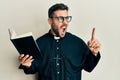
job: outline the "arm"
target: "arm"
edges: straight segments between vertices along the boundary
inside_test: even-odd
[[[98,54],[96,56],[92,54],[94,53],[91,52],[91,50],[87,56],[86,60],[84,64],[83,69],[89,72],[90,72],[94,69],[98,62],[99,62],[100,58],[101,57],[99,51]]]
[[[97,64],[100,58],[100,53],[99,52],[101,45],[101,44],[95,37],[95,28],[93,28],[91,40],[88,41],[88,45],[89,51],[87,56],[86,59],[84,66],[84,69],[87,71],[91,72]]]

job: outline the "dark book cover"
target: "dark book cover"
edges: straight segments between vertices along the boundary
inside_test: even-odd
[[[15,32],[10,32],[10,30],[9,30],[9,33],[10,33],[10,39],[12,41],[13,44],[19,53],[19,54],[24,54],[27,55],[27,54],[31,56],[33,56],[34,59],[38,59],[41,60],[42,59],[42,56],[40,50],[35,40],[34,39],[33,37],[32,34],[26,35],[26,36],[21,36],[21,37],[18,37],[18,36],[13,36],[14,34],[13,33],[15,33]],[[12,37],[13,36],[13,37]]]

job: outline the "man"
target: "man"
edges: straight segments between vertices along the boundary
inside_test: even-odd
[[[50,24],[51,28],[48,33],[47,33],[36,40],[41,51],[42,57],[42,59],[38,60],[37,59],[33,59],[32,56],[26,55],[23,54],[19,56],[19,61],[21,65],[20,64],[20,69],[23,69],[26,74],[33,74],[37,72],[39,73],[39,80],[81,80],[81,72],[83,69],[89,72],[91,72],[97,64],[100,58],[100,52],[99,54],[100,46],[100,42],[96,39],[95,38],[95,28],[94,28],[92,33],[92,37],[90,41],[88,41],[88,47],[82,39],[68,32],[67,33],[67,28],[70,21],[71,21],[72,17],[68,15],[68,7],[65,5],[61,3],[60,4],[56,4],[49,8],[48,15],[48,23]]]

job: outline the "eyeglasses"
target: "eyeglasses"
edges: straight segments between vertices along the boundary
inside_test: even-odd
[[[65,19],[67,22],[70,22],[72,18],[72,16],[68,16],[64,17],[63,16],[59,16],[57,17],[50,17],[52,18],[56,18],[60,23],[64,22]]]

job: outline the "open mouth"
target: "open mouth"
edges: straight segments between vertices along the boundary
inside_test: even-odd
[[[67,26],[61,26],[60,30],[60,34],[63,36],[64,36],[66,32]]]
[[[67,28],[66,26],[61,26],[62,32],[65,32]]]
[[[64,26],[62,28],[64,32],[66,30],[66,26]]]

